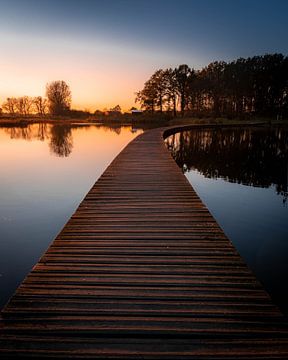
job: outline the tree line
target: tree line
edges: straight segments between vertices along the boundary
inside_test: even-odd
[[[36,114],[40,116],[51,115],[66,115],[75,118],[87,117],[92,114],[87,110],[79,110],[71,109],[71,90],[65,81],[59,81],[54,81],[46,85],[46,97],[39,96],[35,97],[24,96],[20,97],[8,97],[3,103],[0,112],[3,111],[12,116],[24,116]],[[103,111],[97,110],[93,113],[97,117],[109,116],[112,117],[118,117],[123,113],[119,104],[109,109],[104,109]]]
[[[20,97],[8,97],[2,105],[2,110],[11,115],[18,115],[25,116],[33,114],[37,114],[42,116],[47,114],[56,115],[64,115],[70,112],[71,102],[71,92],[69,87],[64,80],[54,81],[46,85],[46,97],[39,96],[35,97],[24,96]]]
[[[165,112],[172,113],[175,117],[179,111],[183,117],[185,113],[194,116],[234,117],[259,116],[267,116],[288,117],[288,57],[277,53],[238,59],[230,62],[218,61],[213,62],[200,70],[196,70],[185,64],[180,65],[176,68],[159,69],[146,81],[142,90],[137,92],[135,101],[140,103],[142,109],[151,112]]]

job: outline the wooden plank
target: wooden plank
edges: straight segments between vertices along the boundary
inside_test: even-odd
[[[134,140],[116,157],[92,188],[54,241],[17,290],[2,312],[0,323],[0,353],[3,359],[25,358],[62,359],[174,359],[288,359],[288,328],[286,320],[248,268],[171,157],[163,142],[163,129],[156,129],[145,133]]]

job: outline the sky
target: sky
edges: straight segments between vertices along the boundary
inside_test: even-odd
[[[145,81],[159,68],[175,67],[184,63],[198,70],[216,60],[230,61],[238,58],[277,52],[288,56],[288,0],[145,0],[83,0],[79,1],[69,0],[0,0],[0,106],[8,96],[45,96],[45,85],[53,80],[65,80],[70,87],[72,94],[72,107],[78,109],[87,109],[93,112],[97,109],[110,108],[119,104],[124,111],[135,105],[135,92],[142,89]]]

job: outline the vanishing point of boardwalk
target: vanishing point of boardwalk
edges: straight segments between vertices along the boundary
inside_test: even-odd
[[[280,359],[288,359],[288,328],[284,318],[252,274],[209,212],[194,191],[170,155],[163,142],[163,129],[156,129],[139,136],[122,151],[95,184],[66,225],[18,289],[2,313],[0,325],[0,358],[91,359]]]

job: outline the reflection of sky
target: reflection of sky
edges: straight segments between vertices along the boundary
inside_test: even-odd
[[[191,170],[185,174],[189,181],[222,228],[256,276],[259,281],[261,281],[274,300],[288,316],[288,293],[283,285],[287,283],[288,269],[288,229],[287,222],[288,208],[283,204],[281,196],[277,195],[273,187],[267,188],[260,188],[242,185],[235,183],[230,183],[221,179],[212,179],[206,178],[195,170]]]
[[[68,157],[60,157],[51,152],[49,144],[51,140],[51,126],[48,125],[45,141],[37,141],[37,136],[40,124],[33,124],[28,129],[22,128],[0,128],[0,153],[6,155],[0,157],[0,217],[0,309],[12,294],[19,283],[43,253],[50,243],[66,222],[94,183],[108,165],[128,142],[142,131],[133,134],[130,127],[122,127],[120,135],[112,129],[101,127],[80,127],[71,129],[73,140],[73,150]],[[29,135],[30,141],[25,140],[20,136],[25,130]],[[19,136],[11,140],[11,135],[16,132]]]
[[[140,88],[151,72],[160,67],[167,67],[185,63],[198,68],[214,60],[226,60],[270,52],[282,52],[287,54],[288,18],[288,2],[281,0],[272,1],[258,0],[226,1],[205,1],[181,0],[176,3],[168,0],[148,1],[117,0],[95,1],[39,1],[1,0],[0,25],[1,64],[0,73],[1,82],[0,93],[0,102],[6,96],[27,94],[31,95],[44,94],[45,82],[57,79],[64,79],[69,83],[72,89],[75,106],[99,107],[115,105],[120,102],[123,107],[133,105],[134,92]]]

